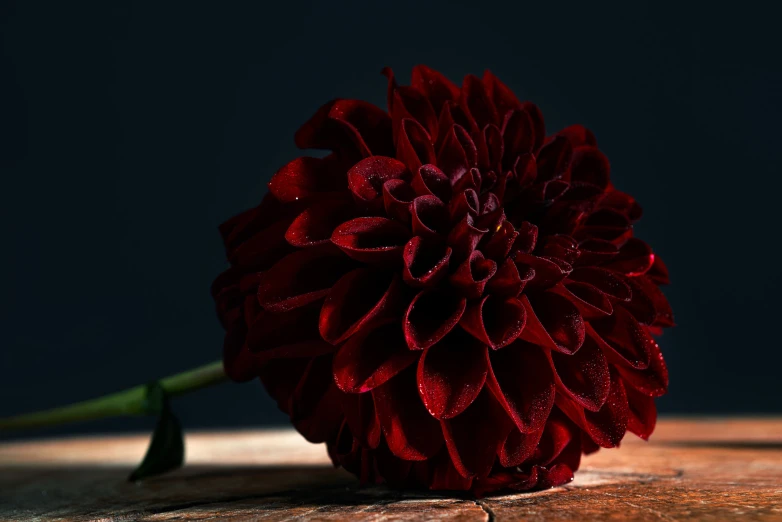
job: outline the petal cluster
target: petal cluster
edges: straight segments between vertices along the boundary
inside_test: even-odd
[[[260,205],[237,216],[220,226],[230,266],[212,285],[219,316],[225,330],[224,361],[228,376],[240,382],[258,377],[304,437],[313,442],[326,442],[332,460],[369,482],[442,490],[469,490],[478,493],[551,487],[570,481],[583,453],[617,446],[627,430],[646,439],[655,428],[654,398],[666,392],[669,375],[654,336],[673,324],[672,312],[659,286],[668,283],[667,268],[646,243],[633,236],[633,224],[642,214],[636,200],[612,186],[609,163],[591,132],[578,124],[547,136],[541,111],[530,102],[522,102],[492,74],[466,77],[460,88],[431,68],[417,66],[409,86],[400,86],[389,69],[387,111],[358,100],[339,99],[325,104],[294,136],[301,149],[327,149],[328,156],[297,158],[276,172]]]

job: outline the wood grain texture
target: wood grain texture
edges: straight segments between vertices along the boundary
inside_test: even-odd
[[[492,520],[496,521],[577,520],[782,520],[782,419],[663,419],[649,444],[629,436],[618,450],[602,451],[585,459],[572,484],[545,491],[486,498],[480,500],[418,492],[402,492],[380,487],[359,488],[351,475],[331,467],[322,446],[309,444],[291,430],[192,433],[187,436],[187,466],[179,471],[140,483],[126,483],[126,476],[143,455],[148,439],[144,436],[114,436],[0,443],[0,521],[84,521],[267,520]]]

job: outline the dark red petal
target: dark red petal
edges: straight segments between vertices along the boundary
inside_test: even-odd
[[[596,265],[605,263],[615,257],[618,253],[618,248],[612,243],[608,241],[597,239],[588,239],[579,243],[579,250],[580,254],[574,265],[575,267]]]
[[[502,209],[502,205],[501,203],[495,194],[491,192],[488,192],[481,195],[480,200],[481,215],[493,214]],[[491,171],[487,174],[493,174]]]
[[[235,382],[246,382],[254,378],[258,373],[261,367],[257,358],[249,351],[245,341],[247,328],[239,315],[239,319],[229,320],[223,319],[224,324],[228,326],[226,334],[223,341],[223,367],[225,372],[229,379]],[[238,309],[232,315],[238,316]]]
[[[299,157],[279,169],[269,182],[269,191],[281,202],[290,202],[344,189],[345,183],[344,177],[338,175],[338,169],[336,165],[336,160],[332,157],[321,158],[305,157]]]
[[[530,204],[537,205],[541,210],[552,205],[554,201],[562,197],[567,192],[571,185],[566,181],[562,179],[556,179],[547,181],[541,181],[533,185],[530,189],[528,199]]]
[[[504,349],[490,353],[490,368],[487,385],[497,399],[513,420],[517,429],[524,433],[535,432],[543,427],[554,403],[555,387],[552,370],[546,356],[538,346],[518,340]]]
[[[491,192],[486,192],[479,197],[481,211],[480,213],[481,219],[488,219],[488,215],[497,216],[501,216],[502,204],[495,193]],[[492,225],[498,225],[500,221],[490,221]],[[488,175],[493,175],[493,172],[489,172]],[[490,228],[494,229],[493,226]]]
[[[669,272],[666,266],[658,255],[655,255],[654,263],[646,274],[646,276],[659,285],[665,285],[670,284]]]
[[[360,444],[374,449],[378,447],[381,439],[381,430],[379,421],[374,406],[374,402],[370,393],[342,393],[341,398],[342,410],[345,416],[345,419],[353,436],[357,438]]]
[[[261,360],[266,361],[273,358],[311,357],[334,351],[333,347],[328,348],[326,342],[322,340],[316,326],[321,306],[318,301],[286,312],[270,312],[266,310],[261,311],[249,325],[249,330],[246,337],[247,348]],[[250,300],[256,296],[248,296]]]
[[[411,85],[426,95],[431,102],[435,111],[439,113],[445,102],[458,100],[460,93],[459,88],[442,74],[423,65],[418,65],[413,68],[411,79]]]
[[[436,162],[436,159],[431,138],[427,132],[417,121],[410,119],[403,119],[398,132],[397,149],[396,157],[406,165],[411,172],[417,172],[420,167],[424,164],[432,164]]]
[[[459,193],[450,203],[450,213],[452,222],[457,222],[469,214],[474,218],[478,216],[480,204],[478,196],[475,190],[470,188]]]
[[[394,95],[398,87],[398,83],[396,80],[395,75],[391,67],[386,66],[381,70],[381,74],[387,78],[387,89],[386,94],[387,100],[387,110],[389,114],[392,112],[394,103]]]
[[[453,192],[458,194],[465,191],[472,190],[477,194],[481,192],[482,182],[482,177],[479,168],[471,168],[467,173],[454,183]],[[479,204],[476,208],[480,208]]]
[[[589,436],[586,432],[582,432],[581,443],[581,449],[584,455],[589,455],[594,453],[600,450],[600,446],[595,443]]]
[[[449,224],[449,213],[445,204],[438,197],[431,195],[417,197],[413,202],[411,206],[412,224],[412,231],[414,235],[437,240],[443,240],[439,236],[440,233],[446,232]]]
[[[538,480],[535,488],[544,489],[555,488],[571,482],[574,478],[573,474],[573,470],[578,468],[577,464],[572,468],[567,464],[556,464],[549,468],[537,467],[533,468],[538,471]],[[580,462],[580,451],[577,455]]]
[[[480,79],[473,75],[467,75],[464,80],[461,92],[460,105],[467,115],[471,124],[473,132],[479,132],[487,125],[500,123],[495,109]]]
[[[437,342],[450,332],[459,321],[466,307],[466,299],[455,296],[451,293],[440,289],[423,290],[412,301],[405,315],[403,325],[406,341],[410,349],[415,350],[425,349]]]
[[[270,312],[266,310],[260,310],[256,314],[252,308],[260,308],[253,295],[248,295],[245,304],[245,323],[250,329],[247,339],[248,346],[255,354],[282,345],[311,340],[316,340],[320,337],[316,325],[321,304],[316,302],[284,312]],[[256,307],[252,306],[255,301]]]
[[[383,481],[390,486],[395,487],[403,487],[410,484],[409,480],[410,472],[414,465],[414,461],[408,461],[400,459],[391,452],[386,443],[384,440],[372,454],[373,455],[376,469]]]
[[[600,203],[602,207],[609,208],[625,216],[629,221],[634,222],[641,218],[642,210],[640,206],[632,196],[614,189],[607,192]]]
[[[312,359],[297,358],[298,359],[276,359],[269,361],[259,369],[258,374],[267,392],[276,402],[280,410],[290,415],[291,407],[291,398],[303,375],[312,361]]]
[[[473,251],[467,259],[450,275],[449,279],[452,287],[456,289],[459,294],[471,299],[477,298],[482,294],[488,280],[496,273],[497,265],[493,260],[485,259],[480,251]]]
[[[451,183],[447,175],[434,165],[426,164],[420,167],[414,176],[411,185],[418,195],[425,196],[435,196],[446,203],[451,200]]]
[[[440,123],[447,122],[446,129],[452,125],[457,124],[469,131],[475,141],[476,139],[476,134],[473,130],[471,119],[467,114],[465,109],[457,102],[449,102],[443,106],[442,112],[440,115]],[[476,145],[479,147],[479,145],[476,140]],[[442,114],[447,112],[449,114]]]
[[[625,228],[630,228],[632,224],[628,217],[623,213],[615,209],[609,208],[600,208],[588,216],[586,221],[586,225],[606,227]]]
[[[649,288],[643,287],[639,279],[646,276],[628,277],[623,277],[623,279],[630,288],[632,293],[630,300],[621,304],[621,306],[631,313],[639,323],[648,326],[654,324],[657,317],[657,311],[654,301],[648,292],[651,288],[658,289],[652,282]]]
[[[396,89],[393,95],[393,108],[391,112],[394,123],[399,122],[404,118],[412,118],[419,122],[427,131],[433,137],[437,136],[438,130],[438,116],[429,100],[425,97],[423,93],[414,87],[403,86]],[[396,133],[397,129],[395,126],[394,130]]]
[[[571,166],[571,181],[588,183],[603,188],[607,187],[610,181],[610,165],[608,159],[598,148],[590,146],[583,146],[574,148]]]
[[[534,271],[530,269],[526,274],[519,274],[516,264],[507,258],[499,268],[495,274],[489,281],[486,286],[486,292],[492,295],[503,297],[517,297],[523,289],[527,281],[534,277]]]
[[[399,458],[406,460],[419,461],[431,458],[439,451],[443,444],[443,437],[440,425],[427,411],[420,399],[417,390],[415,368],[409,368],[372,391],[377,413],[385,439],[391,452]]]
[[[530,254],[536,246],[538,234],[538,227],[526,221],[523,221],[517,229],[518,237],[512,249],[525,254]]]
[[[489,192],[480,197],[481,209],[481,213],[475,221],[476,227],[496,233],[501,224],[505,219],[504,209],[495,194]]]
[[[505,220],[503,205],[498,196],[493,191],[483,193],[479,198],[480,206],[480,215],[481,223],[492,230],[496,231],[501,222]],[[493,184],[497,177],[491,177],[495,175],[491,171],[487,173],[486,179]],[[492,189],[495,187],[488,184],[487,188]]]
[[[620,247],[618,255],[607,264],[606,267],[629,276],[635,276],[645,274],[653,265],[655,257],[650,248],[645,242],[636,238],[630,238]]]
[[[311,360],[291,397],[291,420],[297,430],[310,442],[315,443],[324,442],[336,435],[343,421],[340,392],[333,383],[331,372],[331,355],[325,355]]]
[[[227,252],[228,261],[234,266],[255,271],[261,271],[269,268],[293,250],[290,245],[285,239],[285,233],[291,223],[288,219],[274,223],[257,233]]]
[[[592,238],[580,231],[579,225],[595,206],[595,202],[603,192],[601,188],[587,183],[579,182],[571,182],[567,188],[567,191],[558,196],[551,204],[547,211],[547,216],[542,219],[541,226],[548,228],[555,232],[566,233],[583,242]]]
[[[481,228],[476,225],[475,220],[472,215],[466,214],[453,228],[447,238],[447,242],[453,249],[456,259],[460,262],[467,258],[473,252],[483,236],[489,231]]]
[[[540,110],[537,106],[530,102],[522,102],[522,109],[528,113],[533,123],[533,127],[535,130],[535,141],[534,150],[538,150],[542,145],[546,136],[544,119]]]
[[[460,325],[474,337],[496,350],[508,345],[516,339],[524,328],[526,321],[526,311],[523,303],[514,297],[506,298],[488,295],[479,301],[472,301],[465,311],[461,319]]]
[[[311,207],[307,208],[290,224],[285,233],[285,239],[291,245],[297,247],[306,247],[329,242],[334,229],[339,225],[355,216],[354,211],[344,198],[315,202]]]
[[[218,228],[222,238],[226,251],[230,251],[256,233],[270,226],[270,224],[280,219],[284,213],[285,205],[278,200],[272,193],[268,192],[262,199],[261,203],[257,206],[240,213],[220,224]]]
[[[568,278],[572,280],[590,284],[607,295],[615,299],[622,301],[629,301],[632,294],[630,287],[625,282],[608,270],[600,268],[585,267],[583,268],[576,268],[569,274]]]
[[[590,130],[579,124],[575,124],[565,128],[558,132],[557,135],[562,136],[568,139],[573,147],[588,146],[597,147],[597,142],[595,136]]]
[[[357,218],[342,224],[334,230],[330,240],[349,256],[359,261],[370,263],[386,263],[400,260],[404,244],[410,239],[410,233],[408,229],[399,223],[386,218],[378,217],[367,217],[363,218]]]
[[[258,301],[265,309],[273,311],[285,311],[302,306],[325,297],[336,282],[354,266],[352,262],[330,245],[323,245],[295,252],[285,257],[262,275],[258,289]]]
[[[508,184],[514,180],[515,178],[514,174],[509,170],[498,170],[497,182],[495,184],[491,189],[492,193],[494,193],[501,202],[506,200],[506,195],[508,192]],[[511,200],[516,188],[511,186],[511,197],[507,198]]]
[[[585,220],[583,225],[576,231],[576,235],[580,240],[589,239],[601,239],[620,244],[625,241],[632,235],[632,225],[626,216],[610,209],[602,209],[593,213]]]
[[[550,350],[558,351],[560,349],[550,336],[542,324],[537,317],[530,303],[527,295],[522,295],[520,299],[526,310],[527,320],[526,324],[519,337],[524,340]]]
[[[489,493],[492,493],[504,490],[513,489],[520,481],[521,474],[502,471],[496,471],[484,479],[474,481],[470,491],[479,499]],[[537,472],[534,468],[535,474],[534,480],[536,484],[537,478]]]
[[[636,370],[617,365],[617,369],[626,383],[647,396],[658,397],[667,393],[668,383],[668,371],[658,345],[655,343],[651,346],[650,360],[648,368],[641,370]]]
[[[626,310],[621,305],[614,308],[614,314],[605,318],[591,321],[591,326],[596,333],[596,338],[605,342],[606,354],[617,362],[622,363],[636,369],[645,369],[649,365],[652,348],[656,343],[642,325]]]
[[[322,339],[332,344],[339,344],[359,330],[372,322],[399,312],[401,305],[401,291],[398,279],[385,272],[380,272],[366,268],[359,268],[343,276],[332,288],[322,307],[319,320],[319,328]]]
[[[579,256],[579,250],[578,245],[572,237],[562,234],[549,235],[542,246],[541,253],[548,258],[555,258],[559,260],[564,261],[572,265]]]
[[[559,136],[554,138],[541,148],[537,156],[537,181],[542,182],[561,178],[567,171],[570,165],[573,152],[572,147],[567,139]]]
[[[511,186],[510,195],[505,198],[507,200],[518,200],[521,195],[523,200],[526,197],[522,191],[529,189],[534,183],[537,176],[537,172],[536,163],[533,155],[528,153],[518,157],[513,166],[511,173],[515,182]],[[516,204],[513,222],[515,224],[525,219],[527,208]]]
[[[566,282],[562,285],[558,285],[551,290],[567,298],[576,306],[583,317],[588,320],[604,317],[613,313],[613,307],[610,299],[603,293],[590,284],[578,282]]]
[[[513,424],[500,405],[485,387],[474,402],[460,415],[455,418],[441,421],[442,431],[449,453],[458,472],[466,478],[475,477],[484,477],[488,475],[495,461],[497,453],[512,428]]]
[[[602,188],[606,188],[610,182],[611,176],[611,166],[606,157],[597,147],[577,147],[573,152],[573,160],[570,167],[570,179],[575,182],[588,183]]]
[[[439,151],[443,144],[451,128],[457,124],[463,127],[468,124],[465,121],[463,126],[462,123],[457,123],[458,118],[454,115],[461,111],[453,105],[453,102],[446,102],[439,112],[438,126],[439,134],[435,143],[435,147],[436,151]]]
[[[381,156],[371,156],[356,163],[347,173],[348,185],[350,190],[358,201],[370,202],[381,196],[384,183],[392,179],[410,180],[410,174],[405,165],[401,162],[393,158]]]
[[[410,205],[415,197],[415,192],[407,182],[400,180],[389,180],[383,186],[383,198],[385,210],[388,216],[404,224],[409,224],[411,220],[410,209]]]
[[[488,492],[504,490],[511,490],[521,492],[549,489],[563,485],[573,480],[573,473],[569,465],[559,463],[547,468],[535,464],[529,471],[509,473],[505,472],[494,473],[485,480],[478,483],[472,488],[476,495],[481,495]]]
[[[580,454],[580,431],[578,427],[556,408],[547,422],[536,452],[533,460],[538,464],[546,466],[552,463],[561,455],[568,445],[577,442],[578,450]]]
[[[346,393],[362,393],[373,389],[383,384],[416,361],[419,354],[408,349],[400,326],[396,321],[392,321],[371,330],[362,331],[350,338],[335,355],[333,365],[334,380],[339,388]]]
[[[304,149],[323,149],[340,150],[366,157],[373,155],[387,155],[393,151],[393,147],[390,118],[386,112],[369,103],[357,100],[334,100],[321,107],[312,118],[296,132],[295,139],[297,147]]]
[[[629,386],[625,388],[629,407],[629,416],[627,429],[641,438],[647,441],[654,430],[656,424],[657,414],[655,403],[653,398],[643,394]]]
[[[577,403],[588,410],[595,411],[599,410],[605,402],[608,395],[611,382],[609,367],[605,357],[597,343],[588,336],[581,349],[574,354],[568,355],[555,352],[551,352],[553,365],[563,390]]]
[[[488,360],[485,346],[459,329],[454,329],[439,342],[425,350],[418,363],[417,374],[418,389],[422,400],[431,415],[438,419],[448,419],[461,414],[476,398],[480,392],[486,379]]]
[[[489,168],[500,170],[502,169],[502,161],[504,153],[504,145],[502,133],[496,125],[490,124],[485,127],[483,131],[485,141],[487,148],[486,166]]]
[[[580,465],[583,448],[583,439],[588,437],[581,428],[572,421],[568,420],[570,426],[571,440],[562,450],[558,456],[551,462],[547,463],[546,466],[553,467],[562,465],[566,466],[572,470],[577,470]]]
[[[553,286],[570,274],[573,269],[567,262],[554,258],[524,253],[520,251],[515,255],[514,260],[519,266],[520,273],[527,267],[532,268],[535,272],[534,277],[529,284],[530,288],[539,289],[544,289]]]
[[[468,128],[472,129],[471,132],[471,137],[476,146],[478,157],[478,167],[481,171],[481,175],[486,183],[486,187],[492,186],[496,180],[496,176],[489,164],[489,154],[485,136],[482,130],[476,129],[474,124],[468,124]]]
[[[336,350],[334,346],[322,340],[310,340],[284,345],[280,345],[263,351],[259,353],[260,362],[265,364],[269,359],[302,358],[310,358],[326,354],[332,353]]]
[[[501,117],[512,110],[521,108],[521,104],[513,92],[494,75],[488,70],[484,72],[482,80],[489,97],[495,106],[498,113]]]
[[[628,422],[629,412],[627,396],[621,378],[612,372],[610,390],[608,397],[600,411],[584,411],[584,416],[588,433],[595,442],[602,447],[609,448],[618,446],[626,431]]]
[[[446,132],[439,149],[437,157],[437,164],[453,183],[462,178],[470,169],[476,167],[478,163],[478,152],[475,144],[467,131],[459,125],[452,125]]]
[[[330,111],[338,100],[332,100],[320,107],[312,117],[299,128],[295,134],[295,140],[296,146],[302,149],[312,148],[319,149],[339,148],[340,142],[344,137],[339,130],[336,137],[328,131],[334,131],[336,124],[329,120],[328,116]]]
[[[480,202],[481,216],[492,215],[501,215],[502,208],[502,204],[497,196],[492,192],[486,192],[480,196],[479,200]],[[493,175],[493,172],[489,172],[487,177]],[[493,222],[494,226],[500,222]]]
[[[655,315],[654,326],[669,327],[674,325],[673,312],[664,294],[653,280],[649,277],[647,271],[647,275],[629,278],[634,284],[634,295],[637,287],[651,302],[655,311]]]
[[[341,466],[348,470],[358,473],[361,468],[361,458],[363,453],[363,449],[358,440],[353,434],[350,427],[347,422],[343,421],[337,435],[326,442],[327,449],[327,453],[334,466]]]
[[[492,192],[486,192],[479,197],[480,206],[480,211],[479,220],[482,227],[488,228],[494,232],[498,231],[499,227],[505,220],[503,205],[497,195]],[[487,174],[493,174],[491,171]]]
[[[502,131],[506,161],[515,162],[516,158],[521,155],[532,152],[535,139],[535,133],[532,120],[528,113],[520,110],[514,110],[506,114],[503,124]]]
[[[431,479],[427,480],[425,485],[432,490],[447,490],[466,491],[470,490],[473,480],[462,476],[455,467],[447,448],[443,448],[439,454],[432,459],[431,466]]]
[[[537,318],[543,326],[548,334],[558,347],[558,351],[565,353],[576,353],[584,342],[585,334],[585,325],[583,319],[576,306],[567,298],[549,291],[529,294],[529,300]]]
[[[544,430],[545,424],[541,424],[540,428],[535,431],[528,433],[521,432],[518,428],[514,428],[507,437],[500,450],[499,455],[500,464],[505,467],[514,467],[519,466],[533,455],[538,445]]]
[[[426,287],[435,285],[448,271],[451,249],[440,242],[434,241],[428,241],[421,237],[413,237],[405,246],[403,254],[404,267],[403,272],[403,279],[409,285],[415,287]]]

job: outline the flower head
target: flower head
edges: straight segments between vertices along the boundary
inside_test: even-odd
[[[299,148],[331,150],[327,157],[299,157],[277,171],[261,204],[220,226],[231,267],[214,282],[213,292],[225,331],[224,362],[228,375],[239,382],[257,377],[307,440],[326,443],[332,460],[367,481],[385,481],[393,485],[484,492],[552,487],[571,480],[583,453],[617,446],[627,430],[647,439],[655,426],[656,412],[653,398],[667,391],[667,370],[653,335],[673,324],[671,310],[658,285],[668,283],[667,269],[646,243],[633,237],[633,224],[642,214],[637,202],[611,185],[609,163],[590,131],[576,124],[548,136],[538,107],[520,100],[492,74],[466,77],[461,89],[427,66],[414,67],[410,86],[399,86],[388,68],[388,111],[362,101],[340,99],[327,103],[295,134]]]

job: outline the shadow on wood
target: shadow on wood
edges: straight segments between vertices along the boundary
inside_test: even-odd
[[[187,440],[187,465],[183,469],[139,483],[127,483],[126,477],[145,450],[146,436],[112,436],[0,443],[0,520],[28,521],[51,520],[73,521],[280,520],[302,517],[311,520],[592,520],[707,519],[782,520],[782,421],[735,419],[678,419],[661,422],[650,444],[628,437],[620,449],[603,451],[585,458],[574,482],[565,487],[540,492],[491,497],[482,500],[424,492],[396,491],[381,486],[359,488],[354,476],[330,466],[323,447],[312,445],[290,430],[189,434]]]

